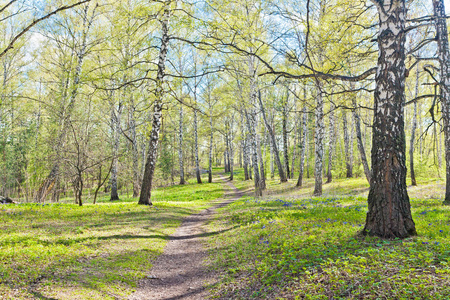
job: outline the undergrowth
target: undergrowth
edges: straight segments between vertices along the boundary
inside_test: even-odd
[[[219,282],[212,291],[216,298],[227,299],[450,299],[450,229],[449,208],[441,205],[442,200],[432,199],[411,199],[413,214],[419,236],[403,240],[382,240],[377,238],[363,237],[359,234],[363,228],[367,209],[366,198],[350,196],[307,198],[299,199],[286,197],[280,193],[279,198],[267,197],[260,199],[247,196],[220,210],[216,220],[212,225],[214,230],[223,230],[223,234],[215,236],[210,242],[212,262],[211,266],[222,273]]]
[[[223,192],[221,183],[175,186],[153,191],[153,207],[137,205],[137,199],[128,199],[118,202],[79,206],[68,203],[0,205],[0,299],[45,299],[55,297],[59,299],[110,299],[125,298],[135,289],[137,282],[148,274],[154,260],[162,251],[167,241],[167,237],[178,227],[184,217],[212,205],[211,201],[222,196]]]

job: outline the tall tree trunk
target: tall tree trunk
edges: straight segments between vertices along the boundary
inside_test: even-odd
[[[198,146],[198,125],[197,114],[197,110],[194,110],[194,143],[195,151],[194,149],[195,155],[195,163],[196,173],[197,183],[201,184],[202,182],[201,178],[199,161]]]
[[[113,166],[111,172],[111,177],[110,181],[111,185],[111,194],[110,201],[119,200],[118,191],[117,175],[118,171],[118,159],[120,139],[120,130],[121,126],[120,124],[121,120],[122,108],[122,103],[119,102],[117,112],[116,114],[115,109],[113,104],[112,106],[111,119],[111,123],[113,138]]]
[[[179,184],[183,186],[186,182],[185,183],[184,169],[183,150],[183,108],[182,104],[180,104],[179,115],[179,134],[178,138],[179,142],[178,154],[179,162],[180,181]]]
[[[298,117],[296,117],[296,119],[294,127],[294,138],[292,156],[291,170],[290,178],[294,178],[294,169],[296,157],[298,146],[298,141],[297,137],[302,133],[298,132],[300,131],[300,126],[298,126]]]
[[[212,183],[212,168],[213,150],[213,132],[214,134],[213,128],[212,115],[212,111],[210,111],[210,119],[209,117],[210,125],[210,137],[209,154],[209,158],[208,177],[208,182],[211,183]]]
[[[138,197],[140,190],[140,185],[139,154],[139,150],[137,138],[136,127],[135,112],[136,108],[133,101],[133,99],[131,96],[131,101],[129,109],[129,125],[131,133],[132,158],[133,160],[133,197]]]
[[[87,36],[93,20],[97,6],[94,9],[90,18],[88,16],[89,2],[85,7],[83,13],[83,26],[81,47],[77,53],[77,64],[73,78],[73,82],[71,86],[69,102],[65,110],[61,112],[62,114],[60,123],[61,125],[60,131],[56,141],[55,152],[57,156],[56,161],[55,161],[49,174],[39,187],[34,196],[34,202],[44,202],[47,196],[54,186],[59,175],[60,163],[60,155],[65,143],[66,135],[70,125],[70,120],[78,93],[78,89],[80,85],[83,61],[87,52]]]
[[[233,138],[234,140],[233,133],[233,121],[231,121],[229,125],[228,143],[229,155],[229,162],[230,180],[231,182],[234,178],[234,173],[233,175],[234,169],[234,153]]]
[[[162,31],[161,44],[158,61],[158,68],[157,72],[155,96],[153,116],[152,127],[150,138],[149,146],[141,190],[140,198],[138,203],[145,205],[152,205],[151,198],[151,193],[153,178],[156,167],[157,151],[161,126],[161,125],[164,91],[163,86],[165,74],[165,63],[167,55],[169,43],[169,37],[168,28],[170,16],[170,8],[171,0],[164,1],[164,9],[163,16],[161,21]]]
[[[317,99],[315,115],[315,170],[314,174],[315,178],[314,196],[318,196],[322,195],[322,183],[323,161],[323,153],[324,125],[324,121],[323,106],[324,106],[322,93],[320,83],[316,81],[317,91]]]
[[[443,0],[433,0],[434,13],[437,18],[435,19],[436,35],[438,43],[438,55],[440,66],[440,91],[442,107],[442,115],[444,127],[443,129],[444,133],[444,137],[446,169],[446,190],[445,194],[444,205],[450,205],[450,58],[447,26],[445,8]]]
[[[308,144],[307,143],[307,136],[308,130],[307,126],[308,116],[306,108],[306,103],[303,107],[302,114],[302,130],[301,147],[300,162],[299,171],[299,175],[296,187],[302,187],[303,182],[303,178],[304,168],[305,158],[307,151]],[[304,90],[305,96],[305,103],[306,101],[306,89]]]
[[[309,154],[311,150],[309,144],[309,133],[307,130],[306,141],[306,149],[305,153],[306,159],[306,173],[308,180],[311,176],[310,175],[310,165]]]
[[[331,183],[332,181],[332,163],[334,147],[336,136],[335,120],[334,111],[335,107],[334,104],[331,104],[330,113],[330,122],[329,127],[330,125],[329,132],[329,143],[328,162],[327,179],[326,183]]]
[[[258,197],[262,196],[261,181],[258,166],[257,139],[255,129],[256,124],[255,119],[255,112],[248,113],[246,110],[245,112],[247,120],[247,126],[248,128],[250,141],[251,157],[253,169],[253,176],[255,188],[255,196]]]
[[[260,167],[260,186],[261,190],[265,190],[266,188],[265,171],[263,158],[261,148],[261,144],[260,137],[258,133],[256,133],[256,137],[257,143],[256,142],[257,148],[258,160]]]
[[[409,151],[410,159],[410,164],[411,184],[414,186],[418,185],[417,184],[415,176],[414,165],[414,152],[415,144],[414,146],[415,140],[415,133],[417,126],[417,101],[414,101],[414,107],[412,124],[411,131],[410,147]],[[415,98],[419,97],[418,96],[419,90],[419,65],[417,65],[416,72],[416,81],[415,94]]]
[[[242,141],[243,145],[243,160],[244,176],[244,180],[248,180],[250,179],[248,169],[248,139],[245,135]],[[245,133],[245,130],[244,131]]]
[[[376,78],[373,130],[372,153],[372,176],[368,200],[368,211],[363,233],[384,238],[405,238],[416,234],[415,224],[412,218],[409,198],[406,187],[406,169],[404,119],[403,111],[405,100],[405,33],[406,8],[404,0],[393,0],[385,3],[381,0],[375,0],[380,18],[378,41],[379,54]]]
[[[263,118],[265,124],[269,134],[271,141],[273,153],[275,157],[275,159],[277,166],[280,179],[281,182],[287,182],[287,178],[284,172],[283,166],[282,166],[278,149],[276,141],[275,133],[274,133],[273,129],[268,122],[266,115],[264,106],[262,102],[261,95],[261,93],[259,93],[258,98]]]
[[[286,100],[283,106],[282,121],[282,128],[283,146],[284,162],[285,166],[286,176],[289,180],[291,178],[290,175],[289,161],[288,146],[288,134],[287,130],[288,114],[288,110],[289,90],[287,86],[286,88]]]
[[[274,155],[273,146],[271,142],[269,140],[270,154],[270,167],[271,177],[273,180],[274,176]],[[270,140],[270,135],[269,138]]]
[[[353,107],[354,107],[352,111],[355,128],[357,143],[358,148],[360,155],[361,161],[363,165],[365,175],[370,185],[372,176],[367,160],[365,150],[362,138],[360,123],[360,118],[356,110],[357,104],[356,99],[356,95],[352,95],[352,101]]]
[[[348,130],[347,111],[343,109],[342,114],[343,125],[344,143],[345,154],[346,170],[346,178],[350,178],[353,177],[353,148],[353,144],[350,143],[350,138]]]

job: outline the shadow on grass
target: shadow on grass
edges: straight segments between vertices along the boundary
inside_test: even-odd
[[[30,294],[32,294],[36,299],[49,300],[60,300],[57,298],[47,297],[43,295],[39,292],[31,290],[30,292],[29,290]]]

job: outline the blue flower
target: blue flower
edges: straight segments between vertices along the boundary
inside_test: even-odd
[[[422,242],[422,244],[429,244],[429,242]]]

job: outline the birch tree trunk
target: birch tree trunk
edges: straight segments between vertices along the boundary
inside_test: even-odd
[[[414,101],[413,115],[411,131],[410,147],[409,151],[410,159],[410,164],[411,184],[414,186],[418,185],[417,184],[415,176],[414,165],[414,152],[415,144],[414,146],[415,140],[415,133],[417,126],[417,103],[418,102]],[[416,79],[415,94],[415,98],[419,97],[418,96],[419,90],[419,65],[417,65],[416,72]]]
[[[352,102],[354,109],[352,110],[353,120],[354,121],[357,144],[359,152],[365,175],[370,185],[371,181],[371,173],[366,156],[365,150],[362,138],[360,123],[360,118],[356,110],[357,104],[356,99],[356,95],[352,95]]]
[[[263,158],[261,148],[261,141],[260,137],[258,133],[256,133],[256,141],[259,166],[260,166],[260,186],[261,190],[265,190],[266,188],[265,175],[265,171]]]
[[[294,138],[292,156],[291,170],[290,178],[294,178],[294,169],[297,151],[298,145],[298,141],[297,137],[302,133],[298,132],[300,131],[300,126],[298,126],[298,117],[296,117],[296,119],[294,127]]]
[[[244,176],[244,180],[249,180],[248,165],[248,140],[246,136],[244,136],[244,138],[242,141],[243,147],[242,145],[243,151],[243,160]]]
[[[201,184],[202,182],[201,178],[199,161],[198,146],[198,121],[197,110],[194,110],[194,143],[195,151],[195,163],[196,173],[197,183]]]
[[[324,106],[322,93],[320,83],[316,81],[317,93],[317,98],[315,114],[315,170],[314,174],[315,178],[315,185],[313,195],[318,196],[322,195],[322,183],[323,161],[323,153],[324,125],[324,121],[323,106]]]
[[[332,181],[332,163],[334,147],[336,136],[335,120],[334,111],[335,107],[334,104],[331,104],[331,108],[329,120],[330,124],[328,125],[330,126],[329,131],[329,143],[328,162],[327,179],[326,183],[331,183]]]
[[[171,0],[164,1],[164,7],[163,16],[161,21],[162,31],[161,43],[158,61],[157,77],[155,82],[156,86],[155,94],[155,98],[153,110],[153,115],[152,128],[150,136],[149,146],[141,190],[140,198],[138,203],[145,205],[152,205],[151,198],[152,181],[156,167],[157,151],[161,126],[161,125],[164,91],[163,86],[165,74],[165,65],[169,43],[169,35],[168,28],[170,16],[170,8]]]
[[[288,113],[288,108],[289,92],[287,87],[286,90],[286,100],[283,106],[282,121],[282,128],[283,146],[284,162],[285,166],[286,176],[289,180],[290,178],[289,160],[288,149],[288,135],[287,131]]]
[[[345,155],[346,163],[346,178],[350,178],[353,177],[353,150],[353,144],[350,143],[350,139],[348,129],[347,113],[346,110],[343,110],[342,113],[343,126],[344,142]]]
[[[296,186],[298,187],[302,187],[303,179],[304,168],[305,158],[307,151],[308,144],[307,143],[307,138],[308,130],[307,126],[308,114],[307,115],[306,105],[303,106],[302,115],[302,130],[301,147],[300,162],[299,171],[299,175],[298,180]],[[305,100],[306,98],[306,90],[304,90],[305,94]]]
[[[375,0],[379,15],[379,26],[378,43],[379,53],[376,79],[373,131],[372,154],[372,168],[373,172],[368,199],[368,211],[363,234],[392,239],[397,238],[405,238],[416,234],[415,225],[412,218],[409,198],[406,187],[406,169],[404,120],[405,86],[405,34],[406,6],[404,0],[395,0],[387,1]]]
[[[178,137],[179,143],[178,153],[179,163],[180,180],[179,184],[183,186],[186,182],[185,181],[184,170],[183,151],[183,108],[182,104],[180,104],[179,115],[179,135]]]
[[[119,200],[118,191],[117,175],[118,171],[118,159],[120,140],[120,130],[121,126],[120,124],[121,120],[122,108],[122,104],[123,103],[119,102],[117,112],[115,110],[114,104],[112,105],[111,120],[111,124],[113,139],[113,153],[112,157],[113,161],[112,164],[110,184],[111,184],[111,194],[110,201],[114,201]]]
[[[212,171],[213,147],[213,130],[212,113],[212,109],[210,112],[210,119],[209,117],[210,125],[210,136],[209,155],[209,159],[208,176],[208,183],[212,183]]]
[[[136,127],[135,112],[136,108],[133,101],[133,99],[131,96],[131,101],[129,109],[129,125],[131,133],[132,152],[133,166],[133,197],[138,197],[140,189],[139,160],[139,150],[136,131]]]
[[[247,126],[248,128],[251,147],[250,146],[251,152],[251,157],[253,169],[253,176],[255,188],[255,196],[258,197],[262,196],[261,181],[258,166],[257,139],[255,129],[255,112],[249,113],[246,110]],[[253,97],[253,95],[250,96]]]
[[[438,55],[440,67],[440,89],[442,108],[442,112],[444,137],[446,169],[446,189],[444,203],[446,205],[450,205],[450,58],[448,36],[448,32],[446,20],[446,16],[444,2],[443,0],[433,0],[434,13],[437,18],[435,19],[436,35],[438,43]]]

